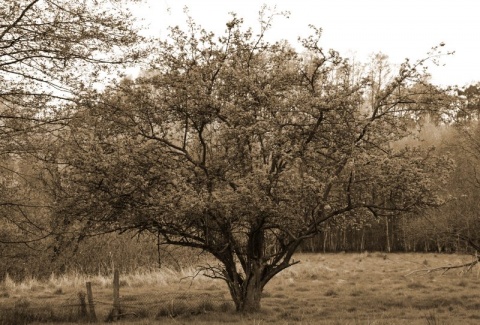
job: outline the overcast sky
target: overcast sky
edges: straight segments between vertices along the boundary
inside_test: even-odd
[[[480,1],[473,0],[308,0],[148,0],[149,5],[142,5],[141,14],[151,23],[150,32],[164,38],[167,34],[166,26],[184,25],[185,20],[184,7],[188,6],[190,14],[201,26],[218,34],[223,33],[226,28],[225,24],[229,19],[229,12],[234,12],[245,21],[245,25],[259,30],[258,12],[263,4],[290,12],[289,18],[277,17],[268,36],[269,40],[287,39],[292,45],[297,45],[297,37],[310,35],[308,24],[323,28],[321,44],[324,48],[332,48],[349,57],[354,54],[357,59],[365,62],[370,54],[381,52],[388,55],[392,63],[400,63],[406,56],[412,60],[424,57],[431,47],[442,42],[446,43],[445,50],[455,51],[455,55],[442,59],[443,67],[431,67],[432,82],[444,85],[462,85],[480,81]]]

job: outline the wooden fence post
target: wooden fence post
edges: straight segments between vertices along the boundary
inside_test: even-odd
[[[97,320],[94,304],[93,295],[91,286],[91,282],[86,282],[87,298],[89,309],[89,321],[92,322],[96,322]]]
[[[81,319],[85,319],[88,315],[87,310],[85,299],[85,293],[81,291],[79,293],[78,291],[79,302],[79,306],[78,315]]]
[[[118,269],[114,269],[113,289],[113,307],[112,316],[113,320],[117,320],[120,314],[120,303],[119,290],[120,288],[119,273]]]

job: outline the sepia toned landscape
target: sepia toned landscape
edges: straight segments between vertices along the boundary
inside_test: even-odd
[[[432,23],[424,23],[418,30],[432,33],[423,53],[394,60],[380,49],[362,58],[329,47],[323,26],[302,21],[309,29],[292,39],[272,31],[291,17],[291,11],[265,4],[254,8],[247,16],[256,16],[255,25],[230,10],[213,30],[202,26],[187,6],[182,8],[182,23],[175,22],[158,33],[142,25],[141,14],[152,2],[147,0],[4,0],[0,8],[0,325],[85,323],[182,324],[230,323],[235,324],[479,324],[480,226],[480,82],[468,80],[463,85],[438,83],[433,74],[455,58],[456,50],[435,35]],[[167,15],[179,15],[165,2]],[[401,38],[402,44],[417,35]],[[304,3],[297,8],[311,11]]]

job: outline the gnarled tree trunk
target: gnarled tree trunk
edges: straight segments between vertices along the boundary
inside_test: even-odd
[[[261,224],[253,227],[248,236],[247,250],[243,250],[239,247],[231,247],[228,253],[224,251],[223,258],[220,258],[224,266],[223,272],[223,279],[226,281],[236,308],[238,312],[248,313],[260,311],[262,294],[265,285],[278,273],[296,263],[296,262],[291,263],[290,260],[293,254],[302,241],[296,240],[290,242],[283,246],[280,252],[266,254],[266,245],[265,230]],[[239,264],[241,264],[241,270],[238,268]],[[238,259],[239,263],[233,262]]]
[[[261,307],[261,300],[263,289],[266,283],[264,282],[263,275],[264,266],[260,265],[260,263],[255,263],[250,273],[245,276],[245,279],[239,282],[232,282],[228,283],[231,294],[235,304],[236,310],[240,312],[246,312],[246,313],[259,311]]]

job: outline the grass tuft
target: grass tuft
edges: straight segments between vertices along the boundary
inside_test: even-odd
[[[60,287],[56,288],[53,292],[53,294],[58,295],[63,295],[64,293],[62,288]]]
[[[427,315],[425,315],[426,324],[429,325],[437,325],[442,324],[439,319],[435,312],[431,312]]]
[[[457,285],[460,287],[467,287],[468,285],[468,283],[464,280],[460,280],[462,281],[459,281]]]
[[[3,283],[3,287],[10,290],[15,289],[16,285],[16,284],[12,279],[8,273],[5,276]]]
[[[416,290],[419,289],[424,289],[428,287],[422,283],[415,281],[416,282],[412,282],[407,285],[407,288],[410,289]]]
[[[325,296],[330,297],[334,297],[338,296],[337,292],[336,291],[332,289],[328,289],[325,293]]]
[[[366,293],[363,290],[355,289],[350,293],[350,296],[354,297],[358,297],[363,295]]]

